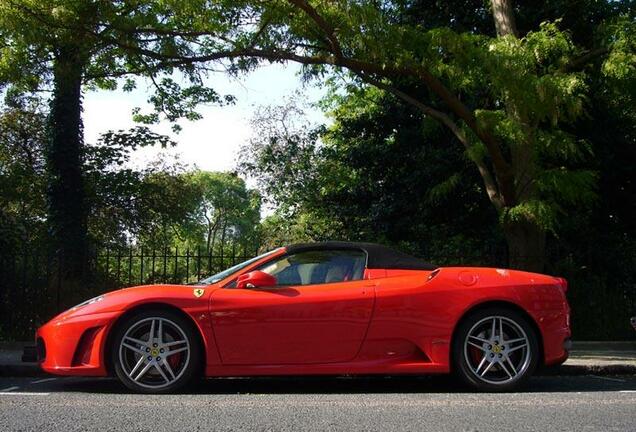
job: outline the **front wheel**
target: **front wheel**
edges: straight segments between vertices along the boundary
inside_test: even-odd
[[[537,336],[534,330],[526,318],[516,311],[500,308],[488,308],[471,314],[459,325],[453,345],[453,358],[454,370],[461,379],[473,388],[484,391],[507,391],[516,388],[528,379],[536,369],[539,355]]]
[[[180,315],[166,310],[150,310],[135,314],[128,318],[117,328],[111,351],[111,359],[116,374],[122,383],[134,391],[142,393],[168,393],[182,388],[191,382],[196,375],[200,364],[200,347],[191,323]]]

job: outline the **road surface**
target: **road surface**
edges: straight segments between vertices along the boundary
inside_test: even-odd
[[[446,377],[309,378],[209,379],[187,394],[155,396],[131,394],[115,381],[110,379],[62,378],[0,378],[0,431],[191,431],[354,431],[358,430],[371,431],[548,431],[571,430],[636,431],[636,377],[546,376],[533,378],[523,392],[507,394],[482,394],[468,392]]]

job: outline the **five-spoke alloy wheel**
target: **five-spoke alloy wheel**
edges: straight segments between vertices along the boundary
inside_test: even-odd
[[[134,314],[118,326],[111,348],[111,358],[116,374],[125,385],[134,391],[148,393],[158,393],[171,392],[183,387],[191,381],[198,370],[200,362],[200,348],[191,323],[180,315],[166,310],[152,310]]]
[[[453,357],[454,369],[461,379],[472,387],[480,390],[497,391],[511,390],[519,385],[533,373],[538,361],[538,346],[536,334],[524,316],[515,311],[501,308],[489,308],[475,312],[464,319],[458,328],[453,345]]]

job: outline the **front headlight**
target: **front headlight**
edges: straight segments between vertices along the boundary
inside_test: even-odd
[[[102,301],[104,297],[103,295],[99,295],[99,296],[92,298],[81,303],[71,308],[71,310],[75,310],[82,307],[92,304]]]

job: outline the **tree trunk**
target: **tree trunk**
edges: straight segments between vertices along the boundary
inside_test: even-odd
[[[499,36],[512,35],[517,36],[517,31],[513,4],[512,0],[492,0],[492,4],[493,16],[497,33]]]
[[[210,224],[208,222],[208,230],[206,238],[206,249],[208,252],[208,253],[210,252],[210,248],[212,237],[212,228]]]
[[[517,269],[538,272],[544,271],[545,259],[546,234],[545,230],[532,221],[528,220],[506,221],[503,227],[508,247],[509,257],[509,267]],[[515,201],[510,205],[515,205],[533,195],[536,191],[529,190],[532,183],[532,178],[535,174],[534,164],[532,153],[531,137],[532,131],[527,131],[525,142],[519,143],[511,148],[512,168],[516,185],[527,185],[520,190],[512,184],[512,188],[516,191]],[[497,35],[501,37],[510,35],[518,37],[514,11],[514,0],[492,0],[492,11]],[[521,124],[526,124],[518,108],[512,100],[506,100],[505,105],[509,115],[517,118]]]
[[[227,226],[227,219],[225,219],[223,224],[221,236],[221,247],[224,251],[225,245],[226,234]]]
[[[543,272],[545,264],[545,256],[546,234],[545,230],[530,221],[515,221],[504,224],[504,231],[508,247],[509,255],[509,268],[538,272]]]
[[[215,246],[217,230],[215,229],[212,234],[212,239],[210,243],[209,250],[213,252],[211,253],[214,253],[214,246]]]
[[[54,89],[50,105],[48,139],[45,153],[49,178],[48,191],[49,223],[54,249],[62,258],[66,276],[73,278],[82,273],[87,252],[87,212],[83,176],[83,145],[81,113],[81,88],[84,63],[81,52],[77,47],[71,45],[61,47],[57,53],[54,66]]]

